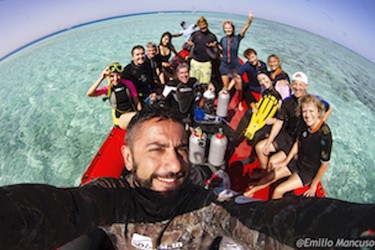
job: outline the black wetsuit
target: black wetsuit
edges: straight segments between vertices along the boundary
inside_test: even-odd
[[[288,154],[294,142],[297,138],[298,132],[298,127],[303,121],[301,117],[297,115],[298,103],[298,99],[293,95],[283,101],[281,109],[277,116],[278,119],[283,121],[283,126],[281,130],[274,140],[274,145],[277,150],[281,150]],[[330,105],[319,97],[323,102],[325,107],[325,111],[328,111]]]
[[[152,59],[147,58],[146,61],[150,64],[152,71],[152,76],[155,84],[160,84],[160,81],[159,76],[157,72],[159,70],[160,73],[162,70],[162,60],[159,54],[158,54]]]
[[[154,82],[153,71],[151,67],[150,62],[146,60],[144,64],[140,65],[135,65],[133,61],[125,67],[123,72],[122,74],[122,78],[132,81],[138,92],[139,98],[142,103],[151,93],[156,92],[157,86]]]
[[[195,102],[196,97],[200,94],[200,84],[196,78],[189,78],[188,82],[185,84],[176,79],[168,82],[164,88],[170,88],[170,92],[166,95],[163,101],[170,109],[176,116],[182,119],[187,118],[193,118],[194,114]]]
[[[272,79],[273,86],[275,86],[277,82],[277,81],[282,80],[287,80],[290,84],[290,79],[288,74],[284,71],[281,71],[280,73],[276,75],[274,79]]]
[[[236,242],[251,249],[276,249],[295,248],[297,240],[310,239],[329,239],[334,241],[340,238],[349,239],[358,239],[361,233],[375,226],[375,204],[357,204],[325,198],[288,198],[264,202],[247,198],[222,190],[209,191],[191,184],[185,184],[180,190],[168,195],[134,187],[133,180],[115,179],[98,179],[78,188],[61,189],[45,185],[17,185],[0,188],[0,240],[2,249],[54,249],[85,233],[89,233],[100,226],[106,231],[116,249],[135,249],[140,246],[149,247],[144,249],[209,249],[217,237],[224,236],[230,237]]]
[[[309,129],[305,123],[301,123],[298,139],[298,159],[291,162],[288,166],[291,172],[297,172],[303,184],[303,185],[310,184],[313,179],[321,166],[322,162],[328,162],[330,159],[332,144],[332,137],[330,129],[328,125],[324,122],[318,129],[312,133]]]

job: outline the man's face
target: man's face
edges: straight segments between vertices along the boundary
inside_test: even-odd
[[[311,103],[304,103],[306,104],[302,104],[302,116],[307,126],[308,126],[311,128],[313,128],[319,124],[320,120],[320,113],[318,108],[315,104]]]
[[[299,98],[305,95],[306,95],[308,85],[302,81],[298,80],[293,80],[292,83],[292,89],[295,96],[295,97]]]
[[[200,22],[199,25],[199,27],[202,32],[204,32],[208,30],[208,26],[207,22]]]
[[[147,52],[147,55],[149,59],[153,59],[155,56],[156,52],[156,48],[152,46],[146,48]]]
[[[256,54],[254,53],[250,53],[248,57],[247,58],[249,62],[252,66],[256,66],[258,62],[258,59]]]
[[[144,49],[140,49],[138,48],[133,51],[133,53],[132,58],[135,65],[142,65],[145,61],[145,53]]]
[[[178,70],[177,75],[178,80],[185,84],[188,82],[189,78],[189,71],[187,67],[183,67]]]
[[[190,170],[190,165],[188,159],[188,150],[186,134],[182,125],[171,120],[165,120],[159,121],[157,117],[146,121],[137,129],[138,133],[134,137],[132,148],[125,146],[122,149],[126,167],[135,175],[135,178],[142,187],[161,192],[178,189],[185,181]]]

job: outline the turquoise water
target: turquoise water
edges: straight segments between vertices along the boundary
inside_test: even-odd
[[[125,65],[131,61],[130,49],[137,44],[145,45],[150,41],[158,43],[161,35],[165,30],[176,34],[180,29],[179,22],[184,20],[191,24],[204,14],[208,20],[210,30],[220,38],[223,34],[220,23],[226,19],[233,19],[238,31],[246,22],[246,16],[219,13],[161,13],[118,18],[91,24],[67,31],[45,39],[14,54],[0,63],[0,86],[1,90],[0,135],[0,185],[24,182],[48,183],[59,186],[79,185],[81,176],[112,127],[109,106],[100,99],[86,97],[86,91],[99,76],[102,69],[110,62],[118,61]],[[334,145],[330,167],[324,177],[323,182],[329,196],[351,201],[368,202],[375,202],[374,184],[375,180],[375,133],[373,129],[375,122],[375,103],[370,94],[375,92],[375,65],[349,50],[330,41],[310,33],[277,23],[256,19],[241,43],[240,52],[251,46],[256,49],[260,58],[265,61],[267,56],[273,53],[279,54],[283,62],[283,67],[290,75],[297,71],[304,71],[310,78],[309,92],[320,95],[333,106],[334,112],[328,121],[333,133]],[[172,40],[178,49],[184,41],[183,37]]]

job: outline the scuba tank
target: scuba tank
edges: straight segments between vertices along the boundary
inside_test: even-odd
[[[203,106],[205,113],[210,114],[214,114],[214,105],[215,93],[213,91],[207,90],[206,90],[203,95],[204,101]]]
[[[189,160],[191,164],[202,165],[205,163],[205,154],[207,135],[203,133],[202,129],[198,127],[194,131],[190,136],[189,139]]]
[[[227,89],[224,88],[219,92],[218,97],[218,103],[216,113],[217,116],[222,117],[226,117],[228,113],[228,107],[230,100],[230,95]]]
[[[222,130],[220,128],[220,132],[217,133],[212,136],[210,141],[210,145],[208,159],[208,163],[216,167],[222,166],[224,164],[224,160],[227,147],[228,141],[227,137],[223,134]]]

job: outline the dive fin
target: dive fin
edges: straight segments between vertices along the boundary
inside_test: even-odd
[[[252,115],[250,122],[246,130],[244,135],[251,141],[254,137],[255,133],[265,125],[266,121],[268,118],[272,118],[275,114],[278,108],[278,103],[277,99],[273,96],[272,95],[263,96],[259,103],[257,112]]]

